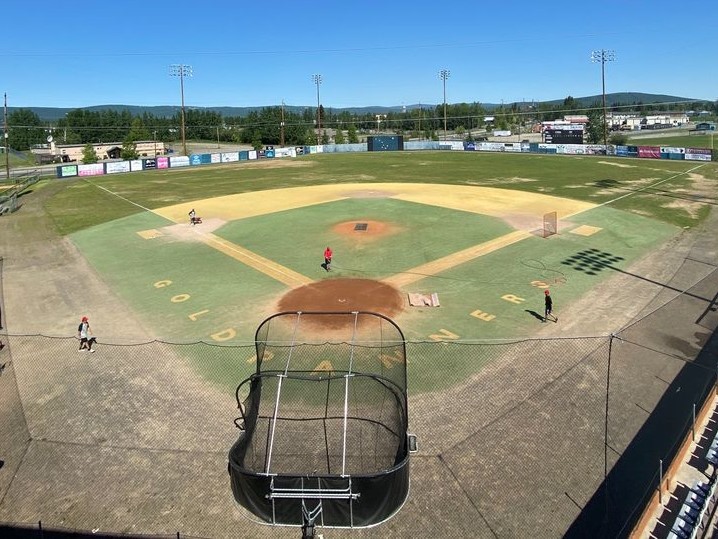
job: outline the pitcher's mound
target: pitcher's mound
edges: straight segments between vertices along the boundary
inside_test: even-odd
[[[378,313],[391,318],[403,310],[404,306],[403,296],[394,287],[378,281],[367,279],[338,278],[319,281],[294,289],[281,298],[278,305],[280,311],[365,311]]]

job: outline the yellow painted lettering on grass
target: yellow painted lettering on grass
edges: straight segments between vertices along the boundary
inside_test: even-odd
[[[170,280],[161,280],[154,283],[154,285],[155,288],[161,288],[166,287],[172,284],[172,281]]]
[[[204,309],[204,310],[188,315],[188,318],[192,320],[192,321],[196,321],[201,315],[211,312],[207,309]]]
[[[233,328],[229,328],[213,334],[212,333],[211,338],[216,341],[225,341],[233,338],[236,336],[236,332]]]
[[[189,294],[181,294],[174,296],[169,300],[174,303],[179,303],[183,302],[187,300],[191,297]]]
[[[549,284],[543,281],[537,280],[531,281],[530,285],[537,288],[544,289],[549,288]]]
[[[440,333],[429,335],[429,338],[435,341],[439,341],[454,340],[459,339],[459,335],[456,334],[445,329],[440,329],[439,332]]]
[[[271,351],[265,351],[263,358],[263,363],[264,363],[271,360],[275,357],[275,354]],[[257,359],[256,353],[247,360],[247,364],[251,364],[256,363]]]
[[[483,321],[489,322],[496,318],[496,316],[482,311],[480,310],[476,310],[469,314]]]
[[[331,362],[327,360],[322,360],[313,370],[314,373],[329,372],[334,372],[333,366],[332,366]]]
[[[386,369],[391,369],[394,363],[403,363],[402,358],[400,353],[397,350],[393,355],[385,354],[380,354],[380,360]]]
[[[522,298],[518,296],[511,294],[506,294],[500,298],[515,304],[520,304],[524,302],[526,298]]]

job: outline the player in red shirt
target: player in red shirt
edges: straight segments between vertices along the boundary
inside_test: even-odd
[[[330,267],[332,259],[333,252],[329,246],[328,245],[324,252],[324,267],[326,271],[330,271]]]

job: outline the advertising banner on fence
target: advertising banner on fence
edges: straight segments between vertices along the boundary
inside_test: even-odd
[[[248,151],[248,159],[251,160],[256,160],[258,157],[258,152],[255,150],[252,150]]]
[[[211,164],[211,154],[190,154],[190,164],[193,166],[205,164]]]
[[[233,162],[239,161],[239,152],[226,152],[228,153],[224,153],[220,154],[222,163]]]
[[[275,150],[275,155],[277,158],[286,157],[296,157],[296,148],[292,147],[288,148],[279,148]]]
[[[646,146],[638,146],[638,158],[647,158],[660,159],[660,147]]]
[[[144,169],[150,170],[158,168],[157,167],[157,160],[153,158],[148,158],[150,159],[146,159],[139,161],[139,165],[141,168],[137,170]],[[132,164],[133,170],[136,170],[134,165],[135,161],[133,161]]]
[[[685,159],[688,160],[711,161],[712,156],[712,152],[710,149],[700,148],[685,148]]]
[[[84,164],[78,165],[78,176],[87,176],[104,175],[104,163],[95,163],[93,164]]]
[[[144,169],[143,162],[140,158],[135,160],[131,160],[130,163],[130,170],[134,172],[135,171],[140,171]]]
[[[189,156],[174,156],[169,158],[169,164],[171,168],[189,166],[190,164],[190,160]]]
[[[667,159],[680,160],[685,159],[685,149],[676,147],[660,147],[661,159]]]
[[[57,166],[57,178],[73,177],[78,175],[77,165],[66,165],[62,166]]]
[[[167,157],[157,157],[156,162],[156,168],[161,169],[165,169],[169,168],[169,158]]]
[[[121,161],[119,162],[108,162],[104,165],[106,165],[106,173],[108,174],[119,173],[123,173],[130,172],[130,161]]]
[[[626,157],[638,157],[638,146],[616,146],[615,151],[617,156]]]
[[[221,162],[221,154],[217,153],[214,153],[210,155],[211,159],[210,161],[212,164],[216,164]]]

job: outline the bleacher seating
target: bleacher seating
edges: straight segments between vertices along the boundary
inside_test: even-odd
[[[709,480],[699,481],[690,487],[686,494],[681,507],[670,532],[668,539],[694,539],[704,527],[704,518],[709,507],[713,505],[717,487],[716,473]],[[717,435],[706,458],[710,463],[714,460],[718,464],[718,435]]]

